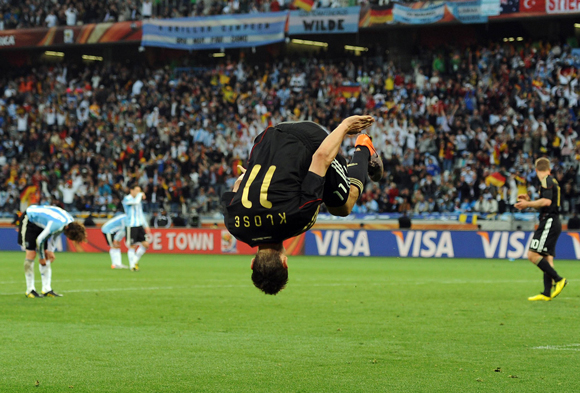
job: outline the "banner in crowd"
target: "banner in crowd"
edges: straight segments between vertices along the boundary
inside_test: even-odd
[[[122,42],[139,42],[141,39],[141,22],[120,22],[116,23],[110,23],[88,24],[80,26],[61,26],[49,28],[20,29],[12,30],[4,30],[0,31],[0,49],[35,47],[43,47],[63,45],[82,44],[92,44]]]
[[[213,229],[200,229],[180,228],[158,229],[152,228],[152,238],[147,253],[172,253],[195,254],[237,254],[250,255],[256,253],[256,249],[236,240],[227,230]],[[105,252],[110,249],[100,229],[94,228],[87,228],[88,241],[84,243],[75,243],[69,240],[66,241],[68,250],[74,252]],[[303,254],[304,235],[299,236],[288,240],[284,244],[289,255]],[[122,246],[123,253],[127,250],[123,241]]]
[[[355,7],[333,8],[326,8],[316,9],[310,12],[301,11],[291,11],[289,18],[288,35],[309,34],[326,34],[355,33],[358,31],[359,23],[360,7]]]
[[[480,258],[523,259],[527,258],[527,251],[532,241],[533,232],[516,231],[512,232],[504,231],[487,232],[483,231],[377,231],[355,230],[313,230],[305,234],[305,255],[351,256],[403,257],[443,258]],[[556,259],[580,259],[580,234],[576,232],[563,232],[558,241],[556,251]]]
[[[580,68],[580,48],[573,48],[571,51],[572,58],[574,67],[579,68]]]
[[[453,16],[460,22],[465,24],[474,23],[486,23],[488,20],[488,18],[484,11],[482,7],[482,2],[478,0],[473,1],[461,2],[450,2],[446,3],[446,5]]]
[[[440,3],[435,5],[431,5],[423,8],[415,8],[403,6],[399,4],[395,4],[393,10],[393,21],[403,24],[432,24],[440,21],[445,17],[446,8],[445,3]]]
[[[265,45],[283,41],[285,37],[284,31],[288,15],[288,12],[273,12],[271,13],[259,13],[232,15],[225,15],[205,17],[193,17],[169,19],[160,19],[150,20],[143,23],[143,29],[142,46],[159,47],[188,50],[219,49],[253,47]]]

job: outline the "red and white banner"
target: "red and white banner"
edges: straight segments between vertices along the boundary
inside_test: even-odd
[[[520,0],[519,9],[520,13],[541,13],[545,12],[546,8],[546,0]]]
[[[211,229],[170,228],[168,229],[152,229],[152,238],[147,253],[169,253],[192,254],[232,254],[251,255],[256,253],[256,249],[236,240],[227,230]],[[94,228],[87,228],[88,242],[80,244],[67,240],[67,250],[71,252],[105,252],[109,250],[106,240],[100,229]],[[288,255],[303,255],[304,234],[284,242]],[[126,252],[126,247],[122,242],[122,251]]]
[[[580,12],[580,0],[546,0],[546,12],[550,14],[551,13],[576,13]]]

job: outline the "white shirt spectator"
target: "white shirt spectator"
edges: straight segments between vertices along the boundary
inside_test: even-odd
[[[138,95],[141,93],[141,90],[144,84],[143,83],[141,80],[137,80],[133,85],[132,90],[132,94],[133,96]]]
[[[56,15],[53,14],[55,13],[52,13],[46,16],[48,17],[45,18],[45,22],[48,28],[55,27],[57,23],[57,19]]]
[[[144,19],[149,18],[151,18],[152,14],[152,1],[150,0],[145,0],[142,5],[142,12],[141,12]]]
[[[18,132],[26,132],[28,129],[28,114],[25,113],[18,116],[17,127]]]
[[[68,26],[75,26],[76,24],[78,11],[72,5],[65,11],[67,27]]]

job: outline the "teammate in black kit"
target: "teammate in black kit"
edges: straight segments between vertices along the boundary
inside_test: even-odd
[[[515,206],[517,209],[534,208],[540,209],[540,223],[538,228],[535,232],[528,253],[528,257],[530,261],[538,266],[544,273],[544,291],[538,295],[530,297],[527,300],[534,301],[548,301],[558,296],[563,289],[567,285],[567,280],[558,275],[554,268],[553,260],[555,256],[555,252],[556,244],[562,228],[559,217],[560,197],[560,188],[556,179],[550,175],[550,161],[546,158],[539,158],[535,164],[536,173],[541,183],[540,195],[540,199],[532,202],[527,194],[518,195],[518,202]]]
[[[316,220],[321,203],[325,203],[331,214],[343,216],[348,215],[363,190],[368,171],[372,179],[376,181],[382,176],[382,163],[369,137],[364,134],[359,135],[355,144],[355,151],[351,164],[347,166],[346,159],[337,154],[346,135],[354,135],[369,127],[375,120],[370,116],[353,116],[346,119],[330,134],[314,122],[289,122],[270,127],[256,137],[248,162],[247,168],[236,182],[232,192],[225,193],[222,197],[226,227],[237,239],[252,246],[258,246],[258,251],[252,262],[252,278],[254,285],[267,294],[276,294],[286,285],[288,278],[287,258],[282,242],[311,228]]]

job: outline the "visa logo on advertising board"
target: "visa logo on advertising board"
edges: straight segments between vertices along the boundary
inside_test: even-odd
[[[440,232],[434,231],[427,231],[423,233],[422,231],[392,231],[395,236],[399,252],[399,256],[404,257],[410,256],[415,257],[454,257],[454,252],[451,234],[448,230]],[[406,232],[406,238],[404,235]],[[412,248],[412,253],[410,254]]]
[[[315,237],[318,255],[345,256],[357,256],[361,255],[366,256],[370,256],[370,251],[368,235],[366,231],[340,230],[326,230],[323,235],[321,231],[311,231]]]
[[[527,258],[527,252],[533,238],[533,233],[527,233],[520,231],[515,232],[477,232],[482,241],[485,258],[508,258],[512,259]]]
[[[566,234],[571,237],[575,254],[576,259],[580,259],[580,233],[572,232],[570,232]]]

